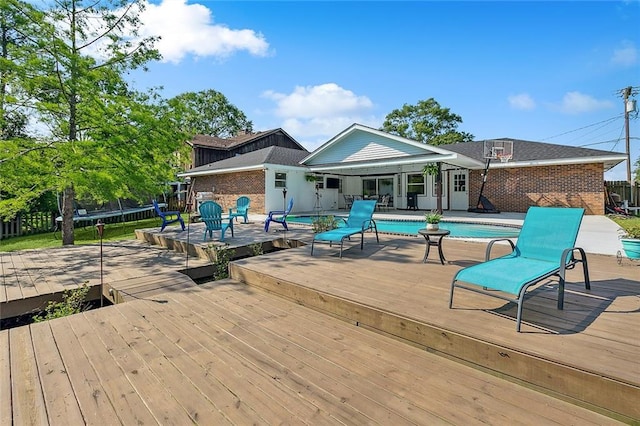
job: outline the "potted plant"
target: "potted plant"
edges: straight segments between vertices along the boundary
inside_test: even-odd
[[[630,259],[640,259],[640,224],[632,224],[623,227],[622,233],[620,239],[624,250],[626,255]]]
[[[428,230],[438,230],[439,228],[439,223],[442,219],[442,215],[436,210],[431,210],[431,211],[425,214],[426,228]]]

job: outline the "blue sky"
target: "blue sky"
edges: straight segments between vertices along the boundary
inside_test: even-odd
[[[145,33],[163,37],[157,46],[165,60],[151,65],[149,73],[133,75],[137,87],[162,86],[166,99],[188,91],[219,90],[253,122],[256,131],[281,127],[308,149],[312,150],[355,122],[378,128],[391,110],[432,98],[464,119],[459,129],[473,134],[477,140],[506,137],[625,152],[622,89],[629,86],[640,92],[640,1],[574,1],[420,2],[348,1],[328,2],[167,0],[151,2],[142,18]],[[640,156],[640,122],[633,114],[630,126],[632,163]],[[626,180],[626,163],[605,174],[606,179]]]

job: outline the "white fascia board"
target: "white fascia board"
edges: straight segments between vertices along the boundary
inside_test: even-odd
[[[180,173],[176,176],[183,177],[189,177],[209,175],[222,174],[236,173],[241,172],[272,169],[283,170],[310,170],[306,167],[294,166],[274,164],[261,164],[251,166],[231,168],[198,171],[194,172],[186,172]]]
[[[558,165],[584,164],[597,163],[603,163],[616,162],[616,165],[627,159],[625,155],[616,156],[596,157],[588,157],[564,159],[533,160],[527,161],[521,161],[513,162],[511,161],[504,163],[494,160],[490,164],[490,169],[521,167],[551,166]]]
[[[366,168],[387,166],[413,164],[418,163],[423,164],[437,162],[444,162],[454,160],[458,157],[457,154],[449,153],[449,155],[440,155],[436,157],[433,156],[425,157],[400,158],[392,160],[388,159],[383,159],[356,164],[348,163],[344,163],[329,165],[308,166],[309,170],[313,172],[336,170],[351,169]]]
[[[261,164],[257,165],[242,167],[231,168],[219,169],[206,170],[194,171],[189,171],[177,174],[177,176],[182,177],[189,177],[209,175],[222,174],[250,171],[261,170],[266,168],[266,165]]]

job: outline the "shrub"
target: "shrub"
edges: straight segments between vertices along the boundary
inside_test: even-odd
[[[210,245],[209,250],[213,251],[215,260],[213,276],[214,280],[218,280],[225,279],[229,277],[229,273],[228,266],[231,259],[235,253],[234,249],[229,248],[228,244],[222,246]]]
[[[72,290],[67,290],[63,292],[62,301],[60,302],[49,301],[44,312],[44,316],[40,315],[35,315],[33,318],[34,322],[40,322],[63,317],[81,312],[87,309],[88,305],[85,301],[89,288],[85,282],[82,286]]]

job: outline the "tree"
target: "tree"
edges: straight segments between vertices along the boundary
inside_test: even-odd
[[[450,109],[441,107],[432,97],[427,100],[419,101],[417,105],[410,105],[406,104],[400,109],[394,110],[386,116],[381,129],[386,132],[417,141],[432,145],[441,145],[472,141],[474,137],[471,133],[457,131],[458,125],[462,123],[462,118],[458,115],[450,112]]]
[[[138,39],[139,15],[145,4],[139,0],[57,0],[49,10],[39,10],[17,0],[3,3],[3,12],[21,19],[15,19],[18,34],[29,25],[37,27],[37,31],[12,46],[18,54],[8,61],[13,68],[24,70],[13,83],[16,95],[12,103],[23,105],[45,135],[30,139],[14,139],[4,142],[0,155],[0,185],[9,184],[16,197],[10,200],[0,200],[0,212],[8,205],[13,211],[45,191],[62,191],[62,244],[73,244],[73,213],[76,196],[105,201],[120,197],[137,198],[159,193],[164,183],[174,179],[179,160],[176,154],[185,149],[186,134],[177,131],[177,121],[166,103],[152,90],[147,93],[140,93],[131,88],[124,78],[126,73],[160,57],[153,47],[154,38]],[[12,175],[16,177],[16,183],[10,183]],[[8,103],[2,105],[5,111]]]
[[[26,131],[28,120],[25,110],[18,104],[14,104],[10,101],[16,98],[16,92],[20,90],[20,84],[15,84],[25,67],[30,50],[26,49],[19,50],[14,48],[17,44],[28,45],[28,38],[36,32],[36,27],[19,15],[12,12],[19,3],[13,0],[4,0],[0,5],[0,140],[6,140],[16,138],[23,138],[27,136]],[[28,8],[29,4],[24,6]],[[6,108],[11,105],[11,108]]]
[[[396,109],[387,115],[381,129],[386,132],[417,141],[432,145],[443,145],[461,142],[471,142],[475,136],[466,132],[459,132],[457,129],[462,120],[460,116],[451,112],[448,108],[443,108],[432,98],[425,100],[419,101],[417,105],[403,105],[402,109]],[[442,187],[441,164],[429,163],[423,169],[423,174],[436,176],[437,204],[437,211],[442,214]]]
[[[193,135],[198,134],[227,138],[235,135],[240,131],[252,132],[253,125],[242,111],[229,102],[223,94],[211,89],[205,91],[184,93],[171,99],[169,103],[179,117],[178,121],[182,130]]]

